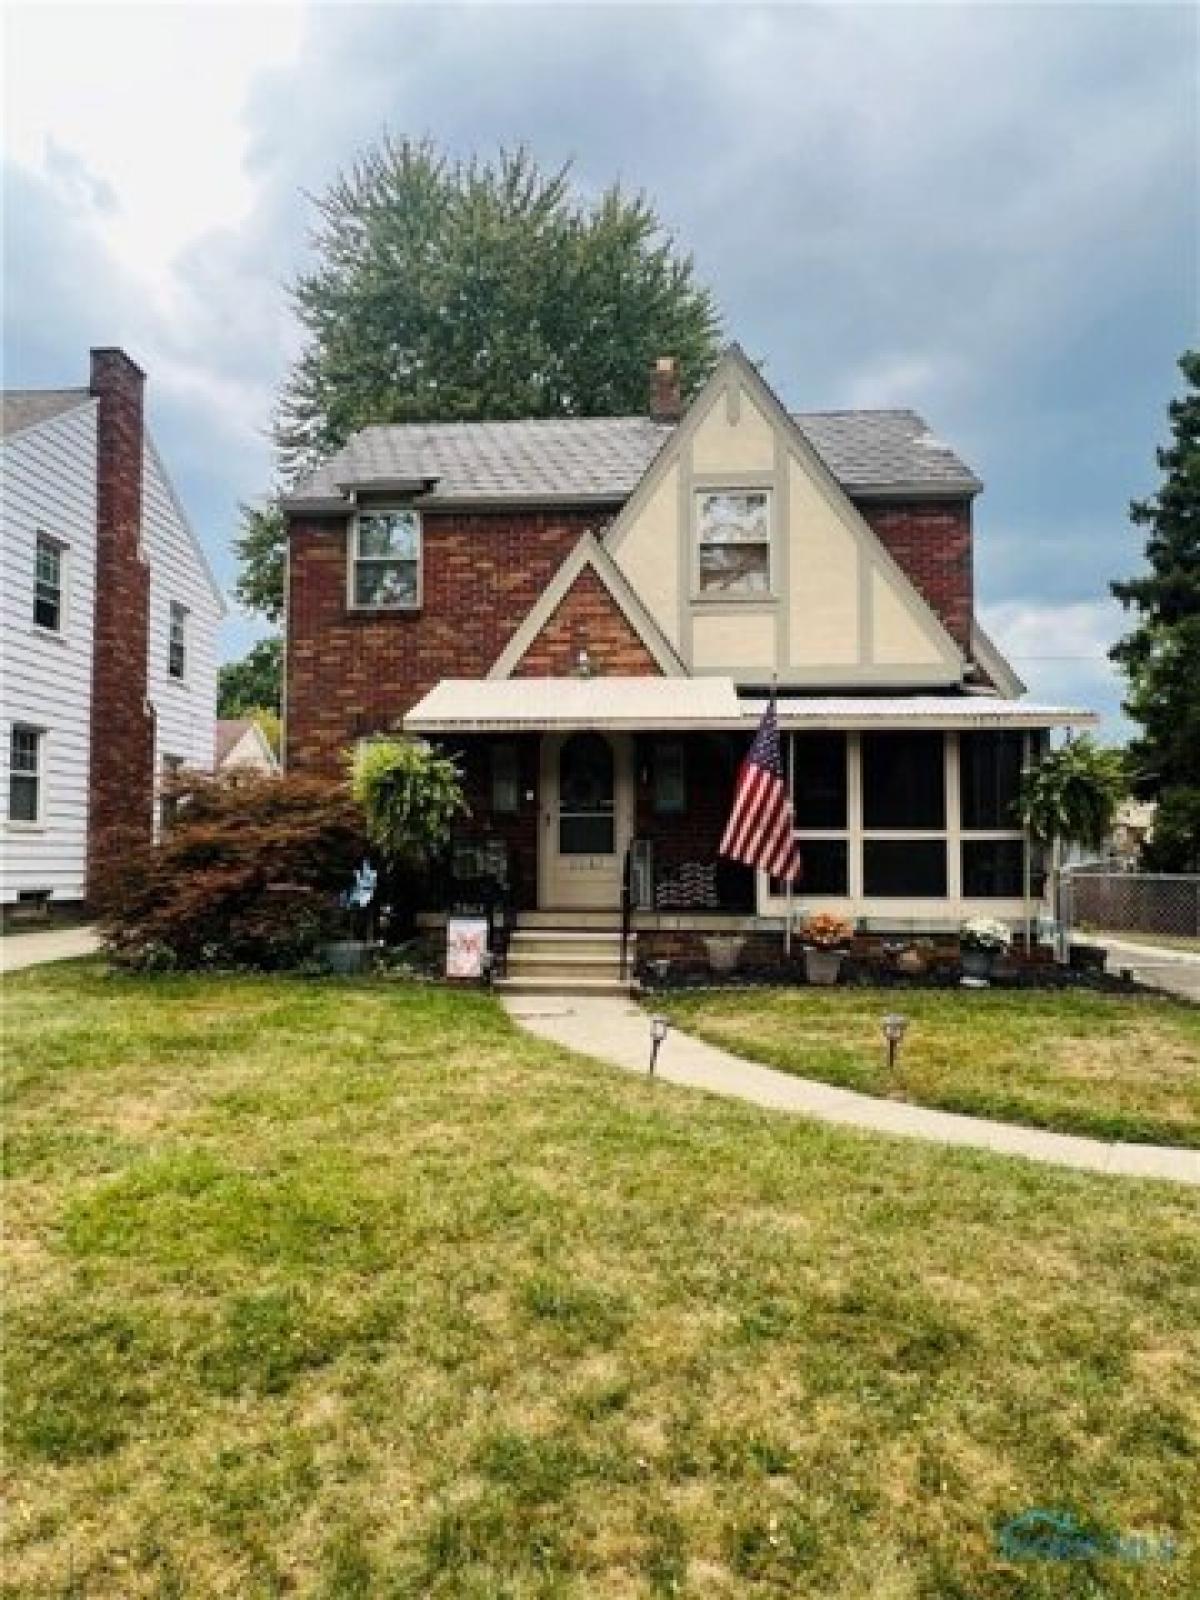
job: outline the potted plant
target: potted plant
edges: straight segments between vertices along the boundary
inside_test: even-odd
[[[975,917],[962,924],[959,935],[962,970],[965,977],[987,980],[992,977],[997,957],[1008,953],[1012,942],[1012,934],[1007,925],[991,918]]]
[[[855,930],[851,922],[832,912],[816,912],[806,916],[800,925],[799,932],[803,947],[806,982],[814,985],[831,986],[837,983],[846,952]]]
[[[1021,822],[1034,842],[1049,847],[1051,854],[1049,897],[1051,915],[1056,929],[1062,914],[1059,899],[1063,843],[1076,843],[1094,850],[1102,849],[1129,788],[1130,776],[1125,755],[1119,750],[1099,746],[1085,734],[1044,755],[1023,773],[1017,810]]]
[[[703,940],[710,968],[715,974],[728,975],[737,969],[746,941],[744,936],[728,934],[706,936]]]

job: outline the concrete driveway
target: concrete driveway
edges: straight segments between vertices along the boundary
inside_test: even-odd
[[[1137,981],[1200,1005],[1200,955],[1174,949],[1127,941],[1105,934],[1087,934],[1087,942],[1101,945],[1108,951],[1107,968],[1112,973],[1130,969]]]
[[[26,931],[0,936],[0,976],[25,968],[59,960],[90,955],[99,948],[100,940],[95,930],[89,927]]]

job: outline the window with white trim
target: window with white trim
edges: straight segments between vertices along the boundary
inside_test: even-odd
[[[792,893],[804,900],[826,898],[857,901],[963,900],[1020,900],[1025,892],[1026,842],[1015,808],[1029,735],[1006,729],[952,731],[886,729],[857,732],[803,731],[784,736],[793,785],[796,832],[803,872]],[[1032,893],[1040,893],[1041,873],[1035,853],[1030,860]],[[772,899],[784,899],[787,885],[772,879],[767,890]]]
[[[62,543],[46,534],[38,532],[36,543],[33,606],[33,619],[36,626],[47,631],[58,633],[62,631],[65,618],[65,582],[66,548]]]
[[[422,529],[420,513],[409,508],[358,513],[351,524],[351,603],[356,608],[378,610],[408,610],[420,608],[421,600]]]
[[[185,763],[183,756],[164,754],[161,763],[160,812],[160,832],[166,834],[177,820],[180,803],[177,787],[182,775]]]
[[[180,603],[172,601],[170,607],[168,650],[168,675],[179,681],[185,680],[187,667],[188,625],[188,610]]]
[[[814,730],[785,735],[785,754],[793,782],[793,801],[797,843],[801,854],[802,876],[795,890],[807,898],[820,896],[845,897],[849,892],[848,750],[846,733],[833,730]],[[771,894],[782,895],[787,892],[783,882],[772,882]]]
[[[30,725],[13,723],[10,734],[8,818],[13,823],[36,824],[42,821],[44,801],[44,730]]]
[[[1018,811],[1019,790],[1026,753],[1026,734],[1011,730],[965,731],[959,735],[961,884],[964,898],[1019,898],[1025,893],[1025,842]]]
[[[761,598],[770,595],[770,496],[767,490],[704,490],[697,494],[696,522],[697,534],[697,594],[702,598]]]

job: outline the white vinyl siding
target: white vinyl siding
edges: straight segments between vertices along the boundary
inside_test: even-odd
[[[154,447],[148,440],[144,458],[143,509],[143,551],[151,566],[148,694],[154,708],[156,725],[156,774],[162,775],[165,757],[177,758],[187,768],[211,772],[214,761],[217,649],[216,631],[220,618],[220,605]],[[185,667],[183,678],[171,673],[172,614],[184,613]],[[155,815],[160,816],[160,796],[156,796]]]
[[[3,598],[3,657],[0,678],[0,786],[6,798],[0,841],[3,858],[0,895],[9,904],[21,894],[49,891],[54,902],[79,900],[84,892],[92,675],[92,647],[95,569],[95,475],[96,404],[86,398],[74,409],[5,439],[0,447],[3,483],[0,523],[0,586]],[[33,828],[7,821],[12,728],[14,724],[45,730],[41,745],[41,822]],[[39,532],[69,545],[69,591],[59,632],[36,626],[34,590]]]

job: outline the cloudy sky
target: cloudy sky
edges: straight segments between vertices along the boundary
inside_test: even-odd
[[[1105,584],[1137,562],[1138,544],[1124,517],[1128,498],[1149,491],[1178,353],[1197,336],[1197,11],[1187,6],[898,6],[372,5],[61,6],[43,3],[6,9],[4,382],[12,387],[81,383],[90,343],[122,343],[149,372],[151,424],[221,578],[228,583],[237,503],[270,488],[269,425],[275,391],[298,345],[283,286],[305,258],[311,194],[386,127],[469,153],[525,140],[548,166],[571,159],[584,192],[617,178],[649,192],[716,292],[727,325],[793,408],[912,404],[987,482],[977,515],[977,583],[983,617],[1037,694],[1115,708],[1120,695],[1103,653],[1122,626]],[[240,653],[256,626],[237,617],[226,627],[226,653]]]

